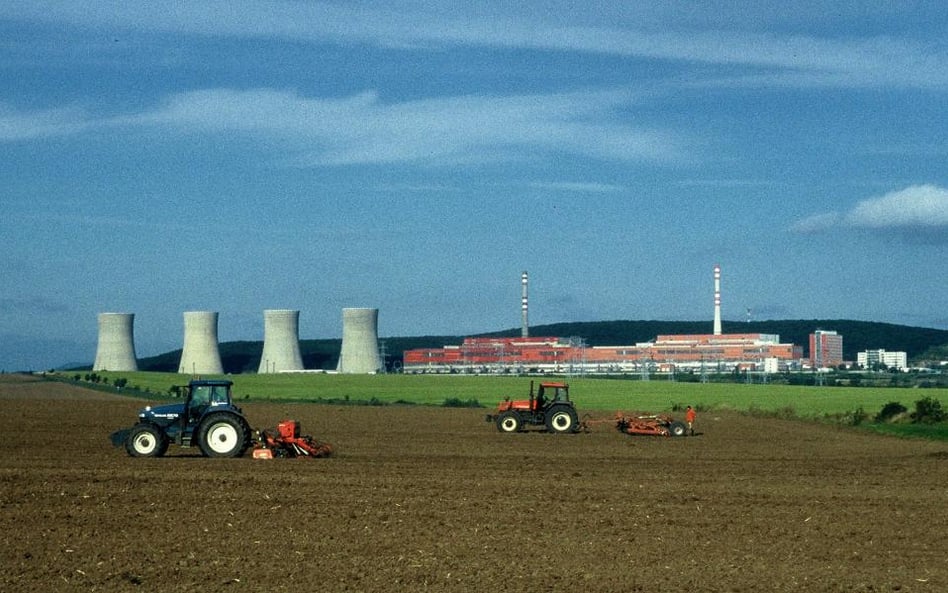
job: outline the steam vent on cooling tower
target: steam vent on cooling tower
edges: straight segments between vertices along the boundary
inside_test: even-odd
[[[134,346],[133,330],[134,314],[128,313],[99,313],[98,318],[98,342],[93,371],[138,371],[137,362]]]
[[[299,310],[264,310],[264,344],[258,374],[303,370],[303,366],[299,342]]]
[[[184,312],[184,343],[178,372],[188,374],[223,374],[223,368],[218,346],[218,334],[217,330],[218,312],[196,311]]]
[[[341,351],[337,372],[347,374],[370,374],[378,372],[382,365],[379,354],[378,343],[378,309],[366,308],[343,308],[343,333]]]

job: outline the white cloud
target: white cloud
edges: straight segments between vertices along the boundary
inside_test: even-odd
[[[915,185],[877,197],[862,200],[846,213],[831,212],[815,214],[797,222],[789,228],[793,232],[808,234],[817,233],[836,228],[862,229],[880,232],[893,233],[918,240],[939,242],[948,238],[948,190],[934,185]]]
[[[898,191],[889,193],[877,198],[868,199],[861,202],[846,215],[845,223],[853,227],[878,229],[885,228],[927,228],[948,227],[948,190],[932,185],[917,185]]]

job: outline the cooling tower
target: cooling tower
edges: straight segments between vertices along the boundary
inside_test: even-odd
[[[340,358],[337,369],[339,373],[350,374],[370,374],[378,372],[382,366],[378,346],[378,309],[366,308],[343,308],[343,334]]]
[[[264,310],[264,344],[258,373],[274,373],[286,371],[302,371],[303,367],[298,335],[299,319],[299,310]]]
[[[218,346],[218,335],[217,330],[218,312],[196,311],[184,312],[184,343],[178,372],[192,375],[203,374],[224,374]]]
[[[98,318],[98,342],[93,371],[138,371],[137,362],[134,346],[133,330],[134,314],[126,313],[99,313]]]

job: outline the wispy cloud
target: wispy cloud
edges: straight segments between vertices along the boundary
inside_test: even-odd
[[[660,32],[623,27],[607,22],[571,26],[494,10],[492,17],[449,16],[449,11],[434,12],[417,10],[417,4],[372,9],[354,3],[260,2],[249,0],[132,3],[115,1],[81,3],[65,0],[57,2],[7,2],[0,6],[0,17],[65,23],[83,27],[121,29],[220,37],[272,38],[313,43],[360,43],[385,47],[412,48],[459,46],[523,48],[748,67],[752,70],[731,79],[746,84],[778,84],[808,86],[903,86],[933,88],[948,88],[948,54],[942,44],[931,45],[898,37],[836,38],[729,30],[674,30],[674,24]]]
[[[87,129],[95,123],[84,110],[76,107],[70,107],[30,111],[18,110],[10,106],[0,103],[0,142],[33,140],[78,133]]]
[[[789,228],[793,232],[803,234],[814,234],[826,231],[834,227],[839,223],[840,215],[838,212],[830,212],[826,213],[814,214],[796,222]]]
[[[210,89],[171,95],[152,110],[94,120],[79,112],[71,122],[64,115],[57,118],[58,127],[47,123],[47,112],[17,114],[0,138],[40,137],[38,132],[68,134],[79,130],[163,127],[175,130],[177,134],[243,134],[266,141],[275,153],[270,158],[303,167],[396,163],[434,164],[484,162],[513,159],[529,159],[542,154],[561,153],[615,161],[669,161],[682,157],[682,142],[669,132],[636,128],[625,123],[623,113],[632,103],[632,94],[622,91],[583,91],[568,93],[498,97],[461,96],[393,103],[384,103],[372,92],[341,98],[308,98],[288,90],[260,89],[248,90]]]
[[[847,212],[831,212],[815,214],[797,222],[791,226],[791,231],[805,234],[822,232],[835,228],[863,229],[876,232],[893,233],[919,240],[940,242],[948,240],[948,190],[934,185],[917,185],[861,201]]]
[[[618,185],[594,182],[569,182],[565,181],[539,182],[532,182],[528,185],[532,188],[550,191],[584,193],[610,193],[622,191],[626,188]]]

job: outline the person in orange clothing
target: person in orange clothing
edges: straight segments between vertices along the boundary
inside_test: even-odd
[[[692,437],[694,434],[694,423],[696,419],[696,411],[689,405],[686,410],[685,419],[687,423],[690,434]]]

